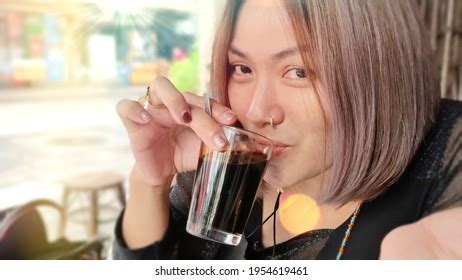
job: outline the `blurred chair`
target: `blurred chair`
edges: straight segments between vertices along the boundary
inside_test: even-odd
[[[53,242],[49,242],[46,227],[38,208],[43,207],[47,209],[54,209],[59,215],[60,219],[64,219],[64,213],[63,208],[54,202],[49,200],[35,200],[26,204],[6,209],[0,211],[0,259],[18,260],[35,259],[60,260],[91,259],[101,259],[103,244],[103,239],[95,239],[88,241],[82,241],[72,242],[62,237]]]
[[[111,172],[97,172],[81,174],[64,180],[63,204],[64,212],[64,218],[61,225],[61,233],[64,233],[66,225],[71,220],[87,224],[87,228],[89,236],[96,236],[98,232],[98,224],[106,222],[114,221],[117,216],[120,212],[120,208],[125,206],[125,196],[123,186],[124,177],[119,174]],[[102,194],[107,192],[115,194],[120,207],[117,207],[112,203],[103,204],[100,200]],[[114,213],[113,217],[103,220],[101,216],[101,210],[109,210]],[[83,219],[77,220],[76,216],[83,213],[88,215],[88,219]],[[86,199],[78,205],[76,197],[83,197]]]
[[[462,1],[458,0],[418,0],[424,19],[426,25],[430,33],[431,46],[436,55],[439,70],[441,94],[443,97],[462,100],[462,8]]]

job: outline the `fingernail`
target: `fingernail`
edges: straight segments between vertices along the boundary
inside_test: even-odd
[[[222,148],[226,146],[227,142],[226,138],[220,133],[214,136],[213,140],[215,144],[218,148]]]
[[[229,111],[225,112],[223,116],[226,121],[232,121],[230,120],[234,119],[235,115],[233,112]]]
[[[141,119],[145,122],[143,123],[148,123],[150,121],[152,117],[151,116],[148,112],[144,111],[142,112],[141,113]]]
[[[190,113],[191,112],[185,111],[183,112],[181,117],[184,123],[190,123],[192,120],[192,118]]]

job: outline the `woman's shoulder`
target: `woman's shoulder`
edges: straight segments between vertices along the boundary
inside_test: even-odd
[[[409,222],[434,212],[458,205],[462,203],[462,169],[461,165],[462,151],[462,102],[442,98],[439,112],[432,126],[422,141],[412,160],[408,165],[401,176],[389,187],[387,191],[370,202],[380,212],[386,207],[396,209],[397,215],[408,215],[404,218]]]
[[[462,102],[454,100],[442,99],[439,112],[434,124],[422,142],[421,146],[414,158],[411,171],[417,180],[424,180],[432,182],[431,187],[428,192],[424,206],[424,215],[437,211],[458,206],[462,206]]]
[[[444,154],[442,160],[442,170],[453,170],[457,166],[459,166],[459,172],[462,159],[462,101],[449,100],[445,99],[441,107],[440,114],[441,122],[446,123],[447,134],[447,139],[444,148]]]
[[[425,213],[428,214],[447,209],[462,206],[462,101],[443,100],[440,112],[441,125],[447,129],[447,135],[446,140],[442,148],[443,153],[440,162],[439,170],[437,173],[437,180],[435,184],[435,193],[432,203]]]
[[[410,165],[409,171],[413,171],[418,178],[429,179],[435,176],[451,163],[451,159],[455,154],[460,153],[460,143],[461,139],[462,121],[462,102],[454,100],[442,99],[439,112],[432,126],[425,136]]]
[[[449,99],[441,99],[440,108],[433,128],[434,130],[447,129],[450,134],[453,134],[453,132],[460,132],[462,125],[462,101]]]

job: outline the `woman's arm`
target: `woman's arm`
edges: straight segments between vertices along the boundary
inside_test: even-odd
[[[124,240],[128,248],[133,249],[139,248],[153,243],[159,241],[163,238],[169,224],[169,186],[151,186],[147,185],[142,181],[142,177],[135,165],[129,179],[129,194],[126,208],[123,216],[122,229]],[[170,179],[167,184],[170,185],[171,181]]]
[[[134,220],[124,225],[124,220],[129,207],[128,203],[123,215],[118,219],[115,230],[115,237],[112,249],[112,255],[113,259],[207,259],[224,258],[222,255],[220,258],[219,252],[223,246],[221,244],[195,237],[187,233],[185,229],[191,194],[194,176],[194,172],[177,173],[176,181],[166,199],[169,207],[166,211],[167,217],[159,217],[166,223],[161,223],[166,228],[155,228],[153,233],[146,229],[143,219],[148,220],[150,228],[158,217],[150,212],[154,206],[145,207],[137,205],[138,201],[133,200],[134,211],[132,212]],[[141,192],[137,193],[138,190],[130,190],[137,192],[129,195],[153,195],[149,192]],[[132,243],[128,245],[125,231],[132,235]],[[148,203],[153,203],[152,198],[141,197],[141,199],[149,200]],[[142,211],[147,210],[146,212],[137,214],[137,211]],[[143,184],[136,187],[147,188]],[[141,241],[135,239],[138,237],[145,240]]]
[[[462,207],[457,207],[432,214],[414,223],[399,227],[389,233],[382,242],[380,255],[380,259],[462,259]]]

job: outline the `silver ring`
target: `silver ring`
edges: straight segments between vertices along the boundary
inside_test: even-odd
[[[269,123],[272,128],[274,125],[272,116],[271,115],[269,116],[270,120]]]

